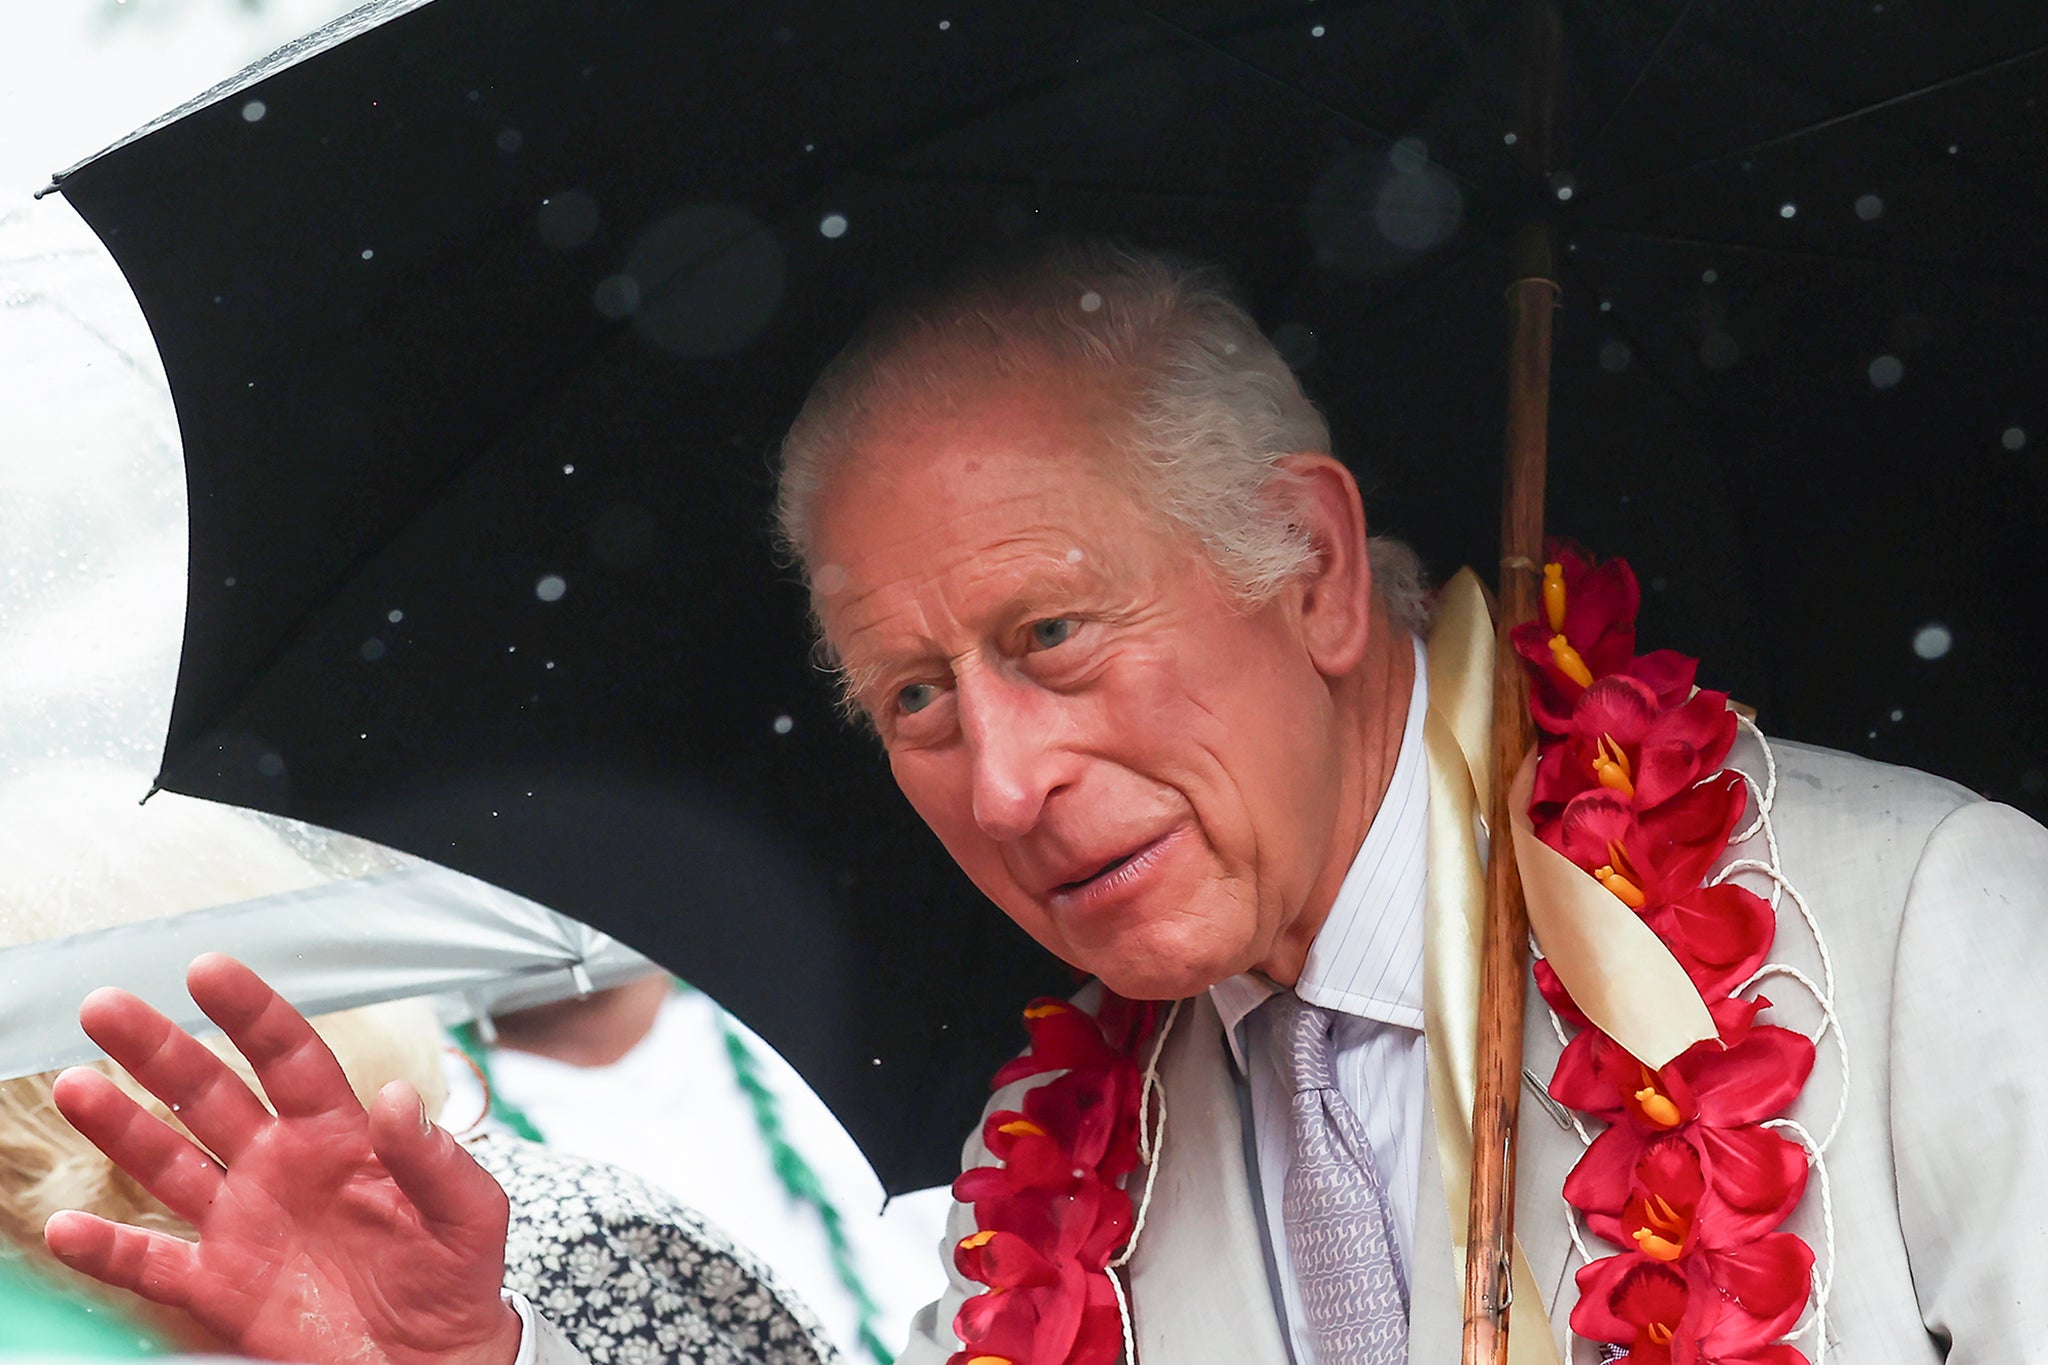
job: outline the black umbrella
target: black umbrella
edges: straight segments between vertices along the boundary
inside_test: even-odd
[[[1116,235],[1227,262],[1367,479],[1377,525],[1413,538],[1437,566],[1492,561],[1500,442],[1502,293],[1511,229],[1542,217],[1562,244],[1549,525],[1634,561],[1646,584],[1645,638],[1705,655],[1706,680],[1758,705],[1774,731],[1922,764],[2041,811],[2048,746],[2033,634],[2048,494],[2048,324],[2043,318],[2048,12],[2031,0],[1912,6],[1602,0],[1566,2],[1554,173],[1533,193],[1514,172],[1512,5],[1469,0],[782,4],[441,0],[374,5],[58,179],[133,282],[165,358],[186,446],[193,534],[186,647],[160,783],[356,832],[461,867],[606,928],[691,978],[751,1022],[814,1082],[897,1191],[946,1178],[987,1072],[1017,1044],[1013,1006],[1071,979],[986,907],[893,792],[871,741],[840,723],[806,652],[803,593],[768,550],[771,450],[817,369],[874,303],[944,263],[1050,231]]]

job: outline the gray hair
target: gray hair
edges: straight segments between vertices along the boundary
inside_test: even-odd
[[[851,461],[869,427],[885,412],[943,412],[972,380],[1046,372],[1090,380],[1117,393],[1120,429],[1104,433],[1122,458],[1110,470],[1170,527],[1191,538],[1246,607],[1262,605],[1308,565],[1315,551],[1306,533],[1287,516],[1282,492],[1293,480],[1281,462],[1290,454],[1330,451],[1329,429],[1287,363],[1214,269],[1098,242],[1063,246],[887,315],[842,352],[820,377],[783,444],[777,512],[781,541],[816,589],[811,555],[814,511],[831,478]],[[1398,623],[1416,630],[1427,620],[1427,593],[1420,561],[1405,545],[1375,536],[1369,550],[1376,588]]]

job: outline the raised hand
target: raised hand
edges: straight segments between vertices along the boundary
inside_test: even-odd
[[[86,1034],[180,1117],[203,1148],[147,1112],[96,1071],[73,1068],[56,1082],[58,1108],[83,1134],[200,1234],[196,1243],[70,1211],[53,1216],[44,1232],[49,1247],[67,1266],[187,1313],[243,1354],[291,1361],[509,1364],[518,1352],[519,1319],[499,1298],[509,1206],[501,1189],[446,1132],[428,1123],[416,1091],[394,1081],[365,1112],[328,1049],[304,1018],[245,966],[215,953],[195,960],[187,973],[191,996],[248,1058],[276,1111],[274,1116],[215,1055],[139,998],[111,988],[94,992],[80,1009]]]

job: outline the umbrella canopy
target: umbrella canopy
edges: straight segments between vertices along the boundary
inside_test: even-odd
[[[897,1190],[945,1178],[988,1069],[1017,1045],[1011,1006],[1071,979],[985,906],[893,791],[871,741],[839,722],[808,656],[803,592],[768,546],[771,451],[815,372],[874,304],[937,266],[1050,231],[1116,235],[1225,262],[1322,405],[1383,529],[1408,535],[1438,567],[1493,559],[1508,234],[1534,217],[1554,224],[1563,261],[1549,525],[1633,560],[1646,581],[1645,638],[1693,651],[1775,731],[1935,767],[2040,810],[2048,733],[2032,658],[2048,484],[2048,321],[2043,318],[2048,13],[2030,0],[1972,0],[1935,10],[1588,0],[1563,5],[1555,170],[1538,186],[1517,174],[1513,6],[1476,0],[937,3],[860,6],[387,0],[294,47],[58,179],[134,283],[171,377],[188,462],[192,540],[186,645],[160,782],[354,832],[446,862],[605,928],[718,996],[812,1079]]]

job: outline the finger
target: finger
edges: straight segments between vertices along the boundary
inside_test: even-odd
[[[224,1173],[220,1165],[197,1146],[137,1104],[104,1075],[87,1068],[72,1068],[63,1073],[52,1088],[57,1108],[76,1129],[177,1216],[196,1226],[219,1193]]]
[[[190,1279],[196,1268],[196,1246],[176,1237],[118,1224],[78,1211],[62,1211],[50,1217],[43,1236],[52,1254],[67,1266],[111,1286],[133,1292],[153,1302],[176,1308],[187,1307]]]
[[[307,1118],[363,1111],[337,1060],[306,1019],[248,967],[224,954],[206,953],[188,967],[187,986],[196,1004],[223,1029],[253,1067],[273,1108],[280,1118]]]
[[[197,1138],[221,1158],[232,1163],[271,1117],[240,1077],[215,1054],[146,1002],[124,991],[104,987],[91,993],[80,1007],[80,1022],[88,1036],[145,1088],[173,1110]]]
[[[372,1143],[383,1165],[425,1220],[443,1230],[460,1229],[488,1239],[490,1247],[502,1246],[508,1222],[508,1201],[500,1186],[448,1132],[430,1121],[417,1091],[405,1081],[393,1081],[381,1089],[372,1106],[370,1120]]]

